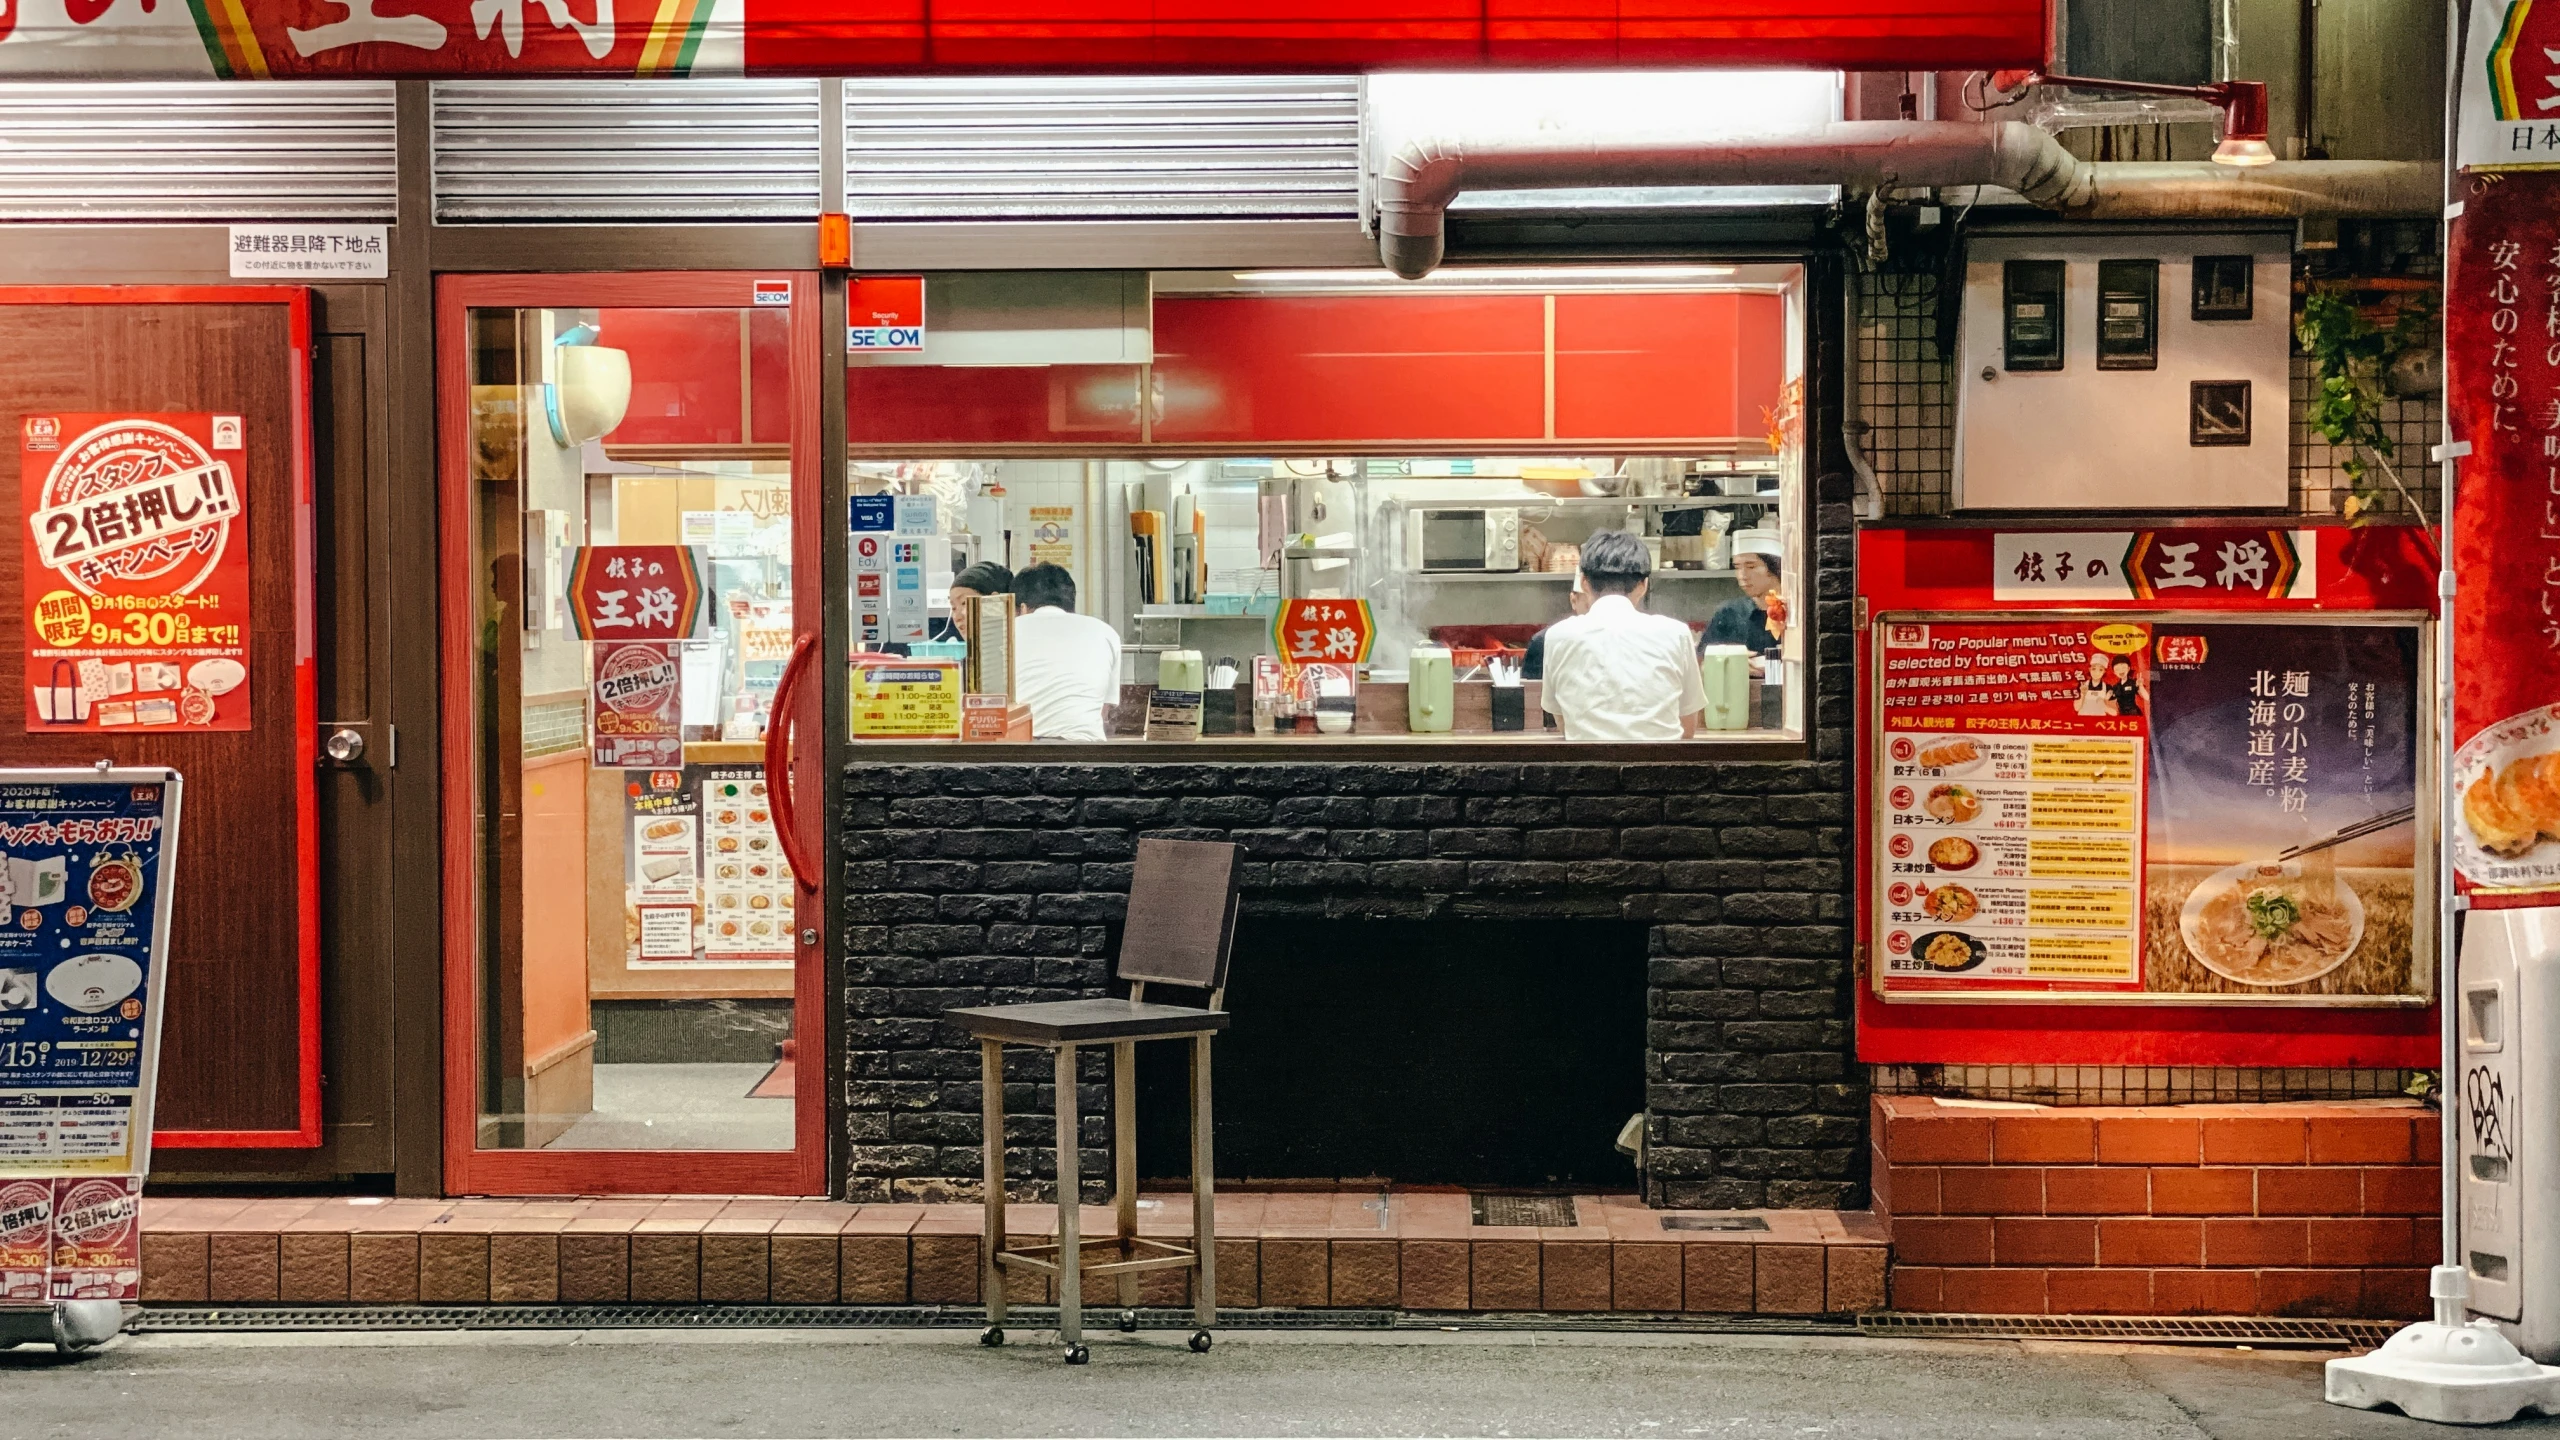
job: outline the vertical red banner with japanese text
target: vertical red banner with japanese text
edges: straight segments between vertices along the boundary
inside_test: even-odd
[[[22,424],[21,465],[27,677],[26,722],[29,731],[127,729],[157,731],[247,730],[251,727],[248,490],[242,416],[199,413],[91,414],[27,415]]]
[[[2458,883],[2481,905],[2560,904],[2560,172],[2465,174],[2463,210],[2452,226],[2446,305],[2447,405],[2454,438],[2471,449],[2458,466],[2452,557],[2460,578],[2453,633],[2455,676],[2454,783],[2459,815],[2452,838]]]

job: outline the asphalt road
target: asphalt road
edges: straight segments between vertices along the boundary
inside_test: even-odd
[[[160,1437],[761,1437],[1099,1435],[1403,1435],[1725,1437],[1910,1437],[1914,1440],[2108,1437],[2331,1440],[2461,1434],[2391,1414],[2344,1411],[2322,1403],[2318,1361],[2288,1354],[2029,1342],[1624,1334],[1228,1332],[1208,1357],[1186,1353],[1177,1334],[1097,1338],[1089,1367],[1069,1369],[1031,1335],[997,1352],[980,1349],[970,1331],[607,1331],[415,1334],[172,1334],[122,1338],[82,1359],[37,1347],[0,1352],[0,1437]],[[2560,1420],[2528,1420],[2499,1433],[2560,1434]]]

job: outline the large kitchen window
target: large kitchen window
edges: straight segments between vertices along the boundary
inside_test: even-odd
[[[1369,741],[1571,744],[1786,738],[1801,733],[1807,658],[1799,271],[1777,266],[1671,266],[1450,272],[1451,280],[1394,287],[1335,272],[925,277],[920,349],[856,354],[849,373],[850,729],[855,742],[958,740],[1115,744],[1204,738],[1287,746]]]

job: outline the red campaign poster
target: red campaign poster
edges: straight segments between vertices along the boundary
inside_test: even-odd
[[[2055,617],[2017,622],[1883,623],[1874,910],[1879,919],[1877,963],[1886,993],[2138,988],[2142,978],[2144,833],[2150,626]]]
[[[32,414],[22,422],[21,459],[28,730],[247,730],[250,726],[250,568],[243,420],[234,414]]]
[[[2447,281],[2447,403],[2453,434],[2471,450],[2459,464],[2452,553],[2459,584],[2453,633],[2455,672],[2454,783],[2459,812],[2452,839],[2457,880],[2482,905],[2560,903],[2560,173],[2521,172],[2467,178],[2463,211],[2454,223]]]
[[[42,1305],[48,1301],[53,1182],[51,1178],[25,1178],[0,1181],[0,1306]]]
[[[139,1197],[143,1181],[138,1175],[54,1179],[53,1204],[52,1300],[103,1299],[139,1302],[140,1295]]]
[[[591,705],[591,764],[598,768],[658,769],[679,767],[683,762],[681,711],[681,668],[676,643],[638,641],[596,644]]]

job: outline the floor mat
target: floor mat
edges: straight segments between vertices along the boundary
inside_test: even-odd
[[[747,1098],[764,1099],[790,1099],[795,1097],[795,1061],[785,1058],[775,1062],[771,1069],[747,1093]]]

